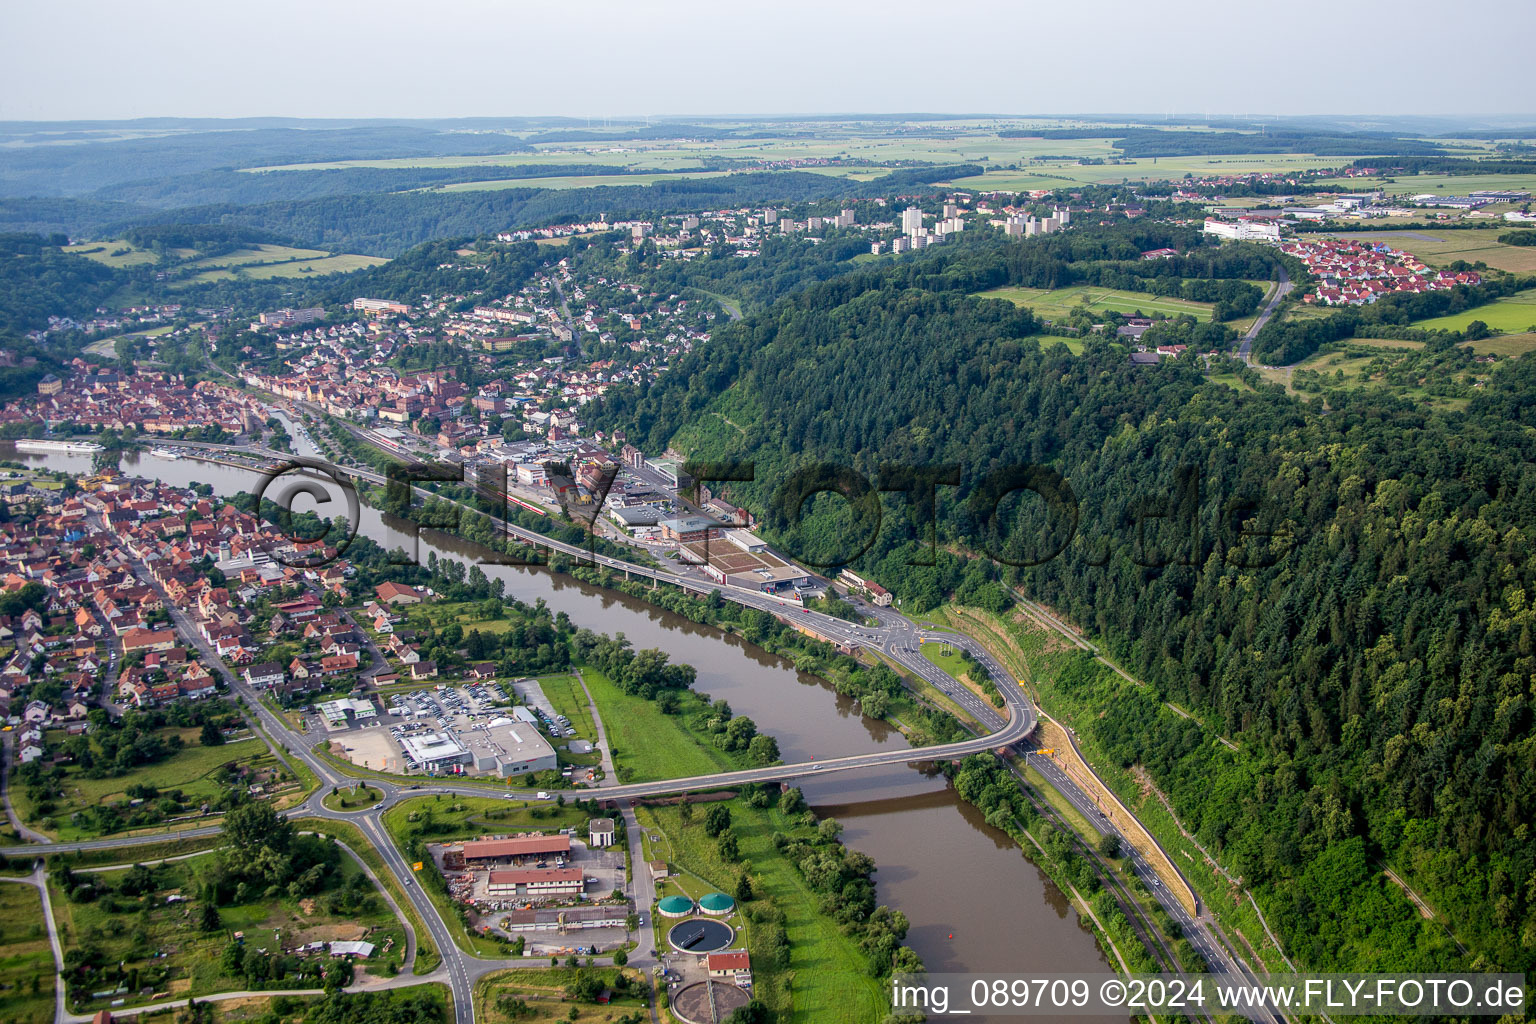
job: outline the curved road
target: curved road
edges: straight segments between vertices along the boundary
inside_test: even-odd
[[[1251,350],[1252,344],[1260,331],[1273,316],[1280,302],[1290,291],[1291,283],[1286,268],[1279,264],[1279,278],[1277,286],[1252,326],[1241,339],[1238,351],[1239,357],[1247,364],[1252,365]]]
[[[908,748],[670,780],[601,787],[601,798],[627,803],[629,799],[719,788],[916,761],[951,759],[1008,746],[1028,739],[1036,723],[1035,711],[1019,684],[980,643],[967,635],[927,630],[888,607],[872,610],[878,626],[852,622],[793,606],[765,594],[721,591],[723,597],[814,628],[821,635],[847,645],[872,649],[949,694],[991,733],[967,740],[918,748]],[[334,767],[311,751],[311,739],[295,732],[209,650],[187,616],[168,601],[175,627],[240,698],[271,741],[312,770],[322,784],[305,802],[287,811],[288,816],[352,821],[367,836],[398,880],[442,953],[444,965],[430,975],[392,980],[396,983],[446,982],[452,991],[456,1024],[474,1024],[473,985],[484,974],[510,966],[527,966],[526,960],[484,960],[461,951],[432,901],[414,881],[414,873],[383,827],[381,814],[404,797],[437,793],[486,796],[489,789],[460,783],[396,783],[370,777],[369,784],[383,793],[383,800],[362,812],[335,812],[322,806],[322,795],[344,781]],[[943,639],[969,652],[987,669],[1004,697],[1006,716],[921,655],[922,639]],[[1178,901],[1162,887],[1150,865],[1133,856],[1133,867],[1216,972],[1250,974],[1205,927],[1206,922],[1190,919]],[[696,580],[670,570],[641,566],[557,541],[509,524],[506,532],[523,541],[619,571],[677,585],[702,594],[718,588],[705,578]],[[1091,800],[1071,780],[1041,759],[1036,764],[1101,833],[1118,834],[1112,822],[1098,814]],[[48,845],[48,852],[126,848],[166,838],[143,836]],[[194,447],[287,459],[289,454],[263,449],[201,444]],[[1285,292],[1288,281],[1282,269],[1282,285],[1250,333],[1254,335]],[[370,482],[383,483],[384,478],[368,469],[335,467]],[[218,825],[175,833],[182,837],[216,835]],[[644,970],[649,958],[637,955],[629,963]],[[60,1021],[67,1019],[60,992]]]

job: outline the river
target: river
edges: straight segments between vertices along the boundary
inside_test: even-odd
[[[827,776],[804,783],[805,797],[819,815],[835,817],[845,826],[844,841],[875,859],[879,901],[905,913],[911,924],[908,942],[933,972],[1004,973],[1107,971],[1109,966],[1057,887],[1026,859],[1006,835],[986,825],[979,811],[959,800],[944,777],[901,766]],[[636,649],[657,648],[697,669],[696,689],[729,703],[777,738],[786,761],[799,761],[905,745],[905,737],[882,722],[866,719],[824,682],[741,640],[632,598],[533,568],[483,565],[488,576],[505,580],[507,594],[530,603],[540,598],[579,625],[610,634],[623,633]],[[258,487],[256,473],[189,459],[170,460],[128,452],[120,461],[124,473],[156,478],[173,485],[208,484],[222,496]],[[364,505],[360,532],[386,548],[414,549],[412,539],[398,521]],[[90,473],[90,457],[59,454],[6,453],[3,457],[82,475]],[[421,535],[418,555],[474,560],[476,548],[438,534]],[[318,506],[301,496],[292,507],[334,517],[343,505]]]

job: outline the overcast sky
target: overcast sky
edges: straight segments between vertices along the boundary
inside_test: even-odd
[[[582,116],[876,112],[1086,113],[1112,111],[1254,114],[1399,114],[1518,113],[1536,109],[1536,81],[1530,49],[1536,17],[1533,0],[1467,0],[1451,5],[1420,0],[1285,0],[1075,0],[1069,2],[753,0],[281,0],[0,0],[0,120],[198,116],[431,117],[560,114]]]

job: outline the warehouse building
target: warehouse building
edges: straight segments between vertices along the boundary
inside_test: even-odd
[[[449,849],[445,855],[445,867],[479,869],[506,866],[521,866],[527,863],[554,858],[568,859],[571,854],[571,842],[568,834],[530,835],[499,839],[474,840],[465,842],[459,850]]]
[[[581,869],[569,868],[532,868],[493,870],[489,874],[488,892],[493,896],[507,896],[512,895],[534,897],[581,895],[584,891],[584,878]]]

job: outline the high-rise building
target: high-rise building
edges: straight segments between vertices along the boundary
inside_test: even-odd
[[[912,206],[904,210],[902,216],[902,229],[904,233],[913,234],[920,230],[923,225],[923,214],[920,208]]]

